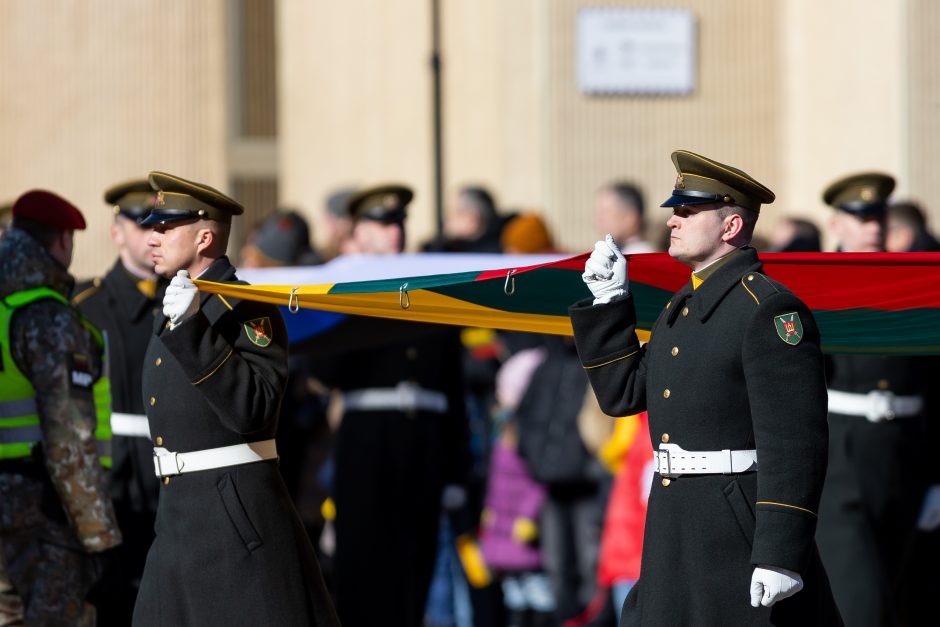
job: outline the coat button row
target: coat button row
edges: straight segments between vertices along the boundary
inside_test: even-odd
[[[688,316],[689,310],[690,309],[686,306],[685,308],[684,306],[681,312],[683,317],[684,317]]]
[[[662,482],[663,487],[667,487],[670,485],[671,481],[669,478],[664,478],[663,477]]]
[[[671,354],[672,356],[676,356],[678,355],[679,351],[678,347],[674,346],[671,350]]]
[[[150,397],[149,401],[149,405],[152,407],[155,406],[156,402],[156,401],[155,397]]]
[[[670,439],[670,437],[668,433],[663,433],[661,437],[661,441],[664,443],[668,443]]]
[[[154,438],[154,443],[158,446],[163,446],[163,444],[164,440],[162,436],[156,436],[155,440]]]
[[[157,357],[155,361],[155,366],[159,367],[162,363],[162,358],[158,357]]]
[[[663,396],[666,400],[667,399],[670,397],[671,393],[669,389],[665,389],[663,392]]]

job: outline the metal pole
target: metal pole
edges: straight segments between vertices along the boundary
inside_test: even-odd
[[[432,26],[432,49],[431,58],[433,105],[433,139],[434,161],[434,196],[436,223],[436,236],[439,243],[444,241],[443,226],[443,174],[442,119],[441,73],[440,36],[440,0],[431,0]]]

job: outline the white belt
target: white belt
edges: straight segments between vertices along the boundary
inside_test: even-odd
[[[661,443],[655,457],[656,470],[662,477],[675,478],[684,474],[736,474],[757,471],[757,450],[735,450],[725,449],[718,451],[687,451],[675,444],[669,443]]]
[[[401,381],[395,388],[372,388],[355,390],[347,392],[343,395],[344,406],[346,410],[373,411],[390,410],[403,412],[421,410],[445,414],[448,409],[448,400],[446,395],[441,392],[422,388],[416,384]]]
[[[828,411],[846,415],[863,417],[874,423],[892,420],[896,418],[919,415],[924,409],[924,400],[922,396],[898,396],[889,391],[873,390],[867,393],[853,393],[836,390],[828,390]]]
[[[154,447],[154,458],[155,473],[157,477],[163,477],[230,466],[245,464],[277,458],[275,439],[267,440],[189,452],[183,453],[172,452],[162,447]]]
[[[149,422],[146,415],[112,412],[110,420],[110,424],[113,435],[132,437],[143,437],[151,440],[149,426]]]

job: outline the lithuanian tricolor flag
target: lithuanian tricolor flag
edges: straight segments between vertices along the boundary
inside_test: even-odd
[[[591,295],[581,280],[586,254],[530,266],[323,284],[239,286],[197,281],[201,291],[277,304],[287,309],[286,318],[303,309],[412,321],[566,335],[573,333],[567,314],[568,305]],[[865,253],[761,254],[767,275],[789,286],[813,311],[821,329],[824,351],[834,353],[909,354],[940,354],[940,253]],[[629,277],[643,340],[669,297],[689,280],[689,269],[663,253],[629,255]]]

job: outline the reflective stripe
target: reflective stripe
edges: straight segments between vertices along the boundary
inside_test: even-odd
[[[110,421],[111,429],[113,435],[132,437],[143,437],[149,439],[151,438],[149,427],[149,423],[146,415],[115,412],[111,414]]]
[[[37,407],[35,397],[30,397],[22,399],[0,402],[0,419],[32,415],[37,413]]]
[[[42,433],[38,424],[33,426],[13,427],[0,429],[0,444],[25,443],[33,443],[42,440]]]

